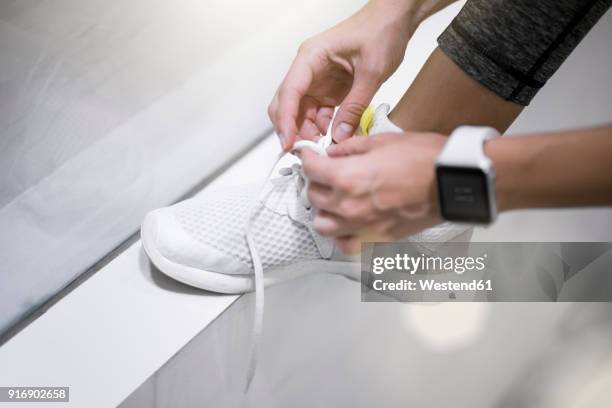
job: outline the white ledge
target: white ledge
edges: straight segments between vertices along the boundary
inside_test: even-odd
[[[219,295],[197,290],[175,282],[156,270],[152,270],[139,240],[53,306],[0,348],[0,384],[4,386],[70,386],[70,406],[105,407],[116,406],[197,334],[205,328],[236,300],[239,296]],[[269,163],[279,149],[275,138],[268,138],[202,191],[210,191],[220,185],[260,181],[267,171],[265,163]]]

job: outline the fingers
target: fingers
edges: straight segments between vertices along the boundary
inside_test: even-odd
[[[307,149],[303,149],[301,154],[302,164],[302,168],[306,177],[312,182],[314,182],[329,186],[333,185],[334,175],[338,168],[337,169],[338,162],[342,159],[335,159],[332,163],[332,160],[326,157],[321,156]]]
[[[282,95],[279,91],[279,103],[276,118],[276,125],[278,134],[281,140],[282,147],[286,151],[290,150],[296,140],[297,132],[297,115],[299,108],[299,104],[301,96],[298,92],[292,89],[287,89],[282,92]]]
[[[307,96],[302,98],[301,104],[299,110],[296,124],[298,128],[297,134],[298,138],[316,141],[321,135],[326,133],[334,113],[334,108],[327,106],[320,107],[316,101]],[[272,122],[276,122],[276,116],[279,104],[278,93],[276,94],[268,109],[268,114]],[[281,140],[281,147],[285,148],[282,138]],[[280,131],[278,131],[280,137]]]
[[[311,97],[306,96],[302,98],[299,110],[297,123],[298,127],[298,135],[300,139],[311,140],[315,141],[319,139],[321,132],[316,124],[316,120],[318,111],[318,103]]]
[[[284,151],[284,140],[282,139],[276,126],[276,115],[278,108],[278,91],[277,91],[274,96],[269,106],[268,107],[268,116],[270,120],[273,124],[278,137],[281,144],[281,149],[282,147]]]
[[[340,237],[336,239],[336,244],[344,254],[351,255],[359,253],[361,249],[362,238],[355,236],[349,236],[345,237]]]
[[[355,229],[359,226],[333,214],[325,212],[320,212],[314,220],[313,225],[316,231],[323,236],[344,236],[355,232]]]
[[[317,126],[321,134],[326,134],[334,114],[334,107],[324,106],[320,107],[316,115],[315,123]]]
[[[330,214],[339,216],[348,221],[354,220],[358,220],[360,224],[368,223],[376,213],[371,200],[368,194],[364,195],[350,196],[326,186],[310,181],[308,191],[308,197],[313,206],[318,209]]]
[[[328,186],[310,180],[308,188],[308,196],[309,200],[316,208],[321,209],[328,208],[333,205],[333,201],[335,200],[333,189]]]
[[[372,147],[372,139],[369,137],[355,137],[344,141],[341,143],[331,145],[327,150],[328,155],[332,157],[347,156],[357,154],[362,154],[368,152]]]
[[[320,156],[304,148],[301,156],[304,175],[312,182],[317,183],[332,188],[335,192],[344,196],[351,196],[356,197],[364,194],[368,194],[372,191],[375,173],[370,162],[366,156],[330,157]]]
[[[296,139],[298,128],[298,117],[300,110],[300,104],[302,99],[310,85],[312,80],[312,72],[308,62],[305,58],[304,54],[298,54],[291,66],[277,93],[277,102],[273,102],[275,112],[271,112],[271,118],[279,135],[284,151],[290,150]]]
[[[362,220],[346,219],[338,215],[325,211],[320,211],[315,218],[313,224],[314,227],[317,232],[324,236],[345,236],[351,234],[351,235],[368,229],[367,225],[363,225]]]
[[[352,136],[358,127],[361,116],[370,103],[380,83],[371,75],[361,74],[357,72],[351,89],[341,104],[332,125],[332,135],[334,140],[338,143]]]

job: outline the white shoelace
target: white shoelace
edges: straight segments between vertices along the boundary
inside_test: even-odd
[[[253,266],[254,278],[255,303],[252,336],[249,363],[247,370],[247,376],[245,392],[248,392],[256,370],[260,342],[259,340],[262,333],[264,309],[264,272],[262,262],[252,232],[252,226],[255,212],[258,207],[259,197],[259,193],[251,206],[247,223],[245,230],[245,235]],[[308,180],[304,178],[301,172],[301,165],[295,164],[290,167],[280,168],[279,173],[284,176],[296,176],[297,189],[300,201],[306,208],[310,208],[310,204],[307,195]],[[304,149],[309,149],[320,155],[327,155],[326,150],[331,143],[331,134],[326,135],[317,142],[302,140],[295,143],[292,152]],[[286,153],[282,151],[278,156],[268,174],[265,182],[267,182],[275,168]]]

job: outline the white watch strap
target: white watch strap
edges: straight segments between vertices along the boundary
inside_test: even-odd
[[[486,169],[490,166],[490,161],[484,153],[484,142],[489,139],[499,136],[499,132],[495,129],[490,127],[472,126],[461,126],[453,131],[437,160],[438,165],[470,167],[476,167]]]

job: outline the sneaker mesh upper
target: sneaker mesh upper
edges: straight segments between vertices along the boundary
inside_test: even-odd
[[[253,199],[257,191],[252,188],[237,187],[203,195],[176,205],[174,214],[183,229],[193,238],[204,245],[212,247],[228,256],[239,260],[251,269],[252,263],[244,232]],[[253,231],[255,240],[264,268],[276,267],[299,260],[316,259],[322,258],[311,235],[304,226],[293,221],[288,216],[279,214],[260,205],[254,215]]]

